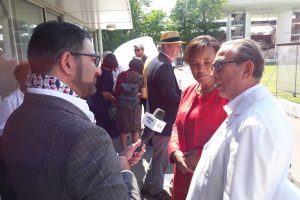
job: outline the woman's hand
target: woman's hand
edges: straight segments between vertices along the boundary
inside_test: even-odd
[[[183,153],[184,152],[179,151],[175,151],[171,156],[172,156],[172,160],[175,162],[176,166],[176,168],[184,173],[188,172],[193,173],[193,170],[187,166],[186,162],[185,161],[185,157]]]
[[[101,92],[101,93],[105,100],[108,100],[111,101],[114,105],[116,101],[116,98],[109,92]]]
[[[184,155],[184,159],[186,164],[188,168],[192,169],[194,171],[197,165],[198,161],[198,150],[191,150],[193,151],[185,152]]]

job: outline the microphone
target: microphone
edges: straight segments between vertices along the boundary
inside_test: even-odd
[[[152,115],[148,113],[145,113],[142,122],[145,126],[141,134],[141,138],[142,142],[141,141],[141,146],[136,149],[136,151],[140,151],[142,146],[157,132],[161,133],[166,124],[162,119],[164,118],[165,112],[165,111],[159,108],[158,107]]]

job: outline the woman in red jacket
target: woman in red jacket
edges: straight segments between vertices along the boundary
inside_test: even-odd
[[[214,86],[214,81],[210,74],[212,73],[212,63],[219,48],[220,44],[217,40],[210,36],[205,35],[203,36],[199,36],[190,41],[185,52],[185,62],[189,64],[193,76],[198,83],[190,86],[183,92],[175,123],[173,127],[172,133],[168,148],[170,160],[175,163],[174,172],[174,177],[172,195],[172,200],[184,200],[186,197],[192,176],[202,152],[203,147],[226,117],[227,117],[223,107],[229,100],[220,97],[218,92]]]

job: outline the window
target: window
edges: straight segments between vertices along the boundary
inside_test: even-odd
[[[13,8],[14,13],[13,18],[14,16],[13,24],[14,22],[14,29],[16,41],[16,45],[18,57],[20,62],[23,61],[27,61],[27,49],[30,38],[34,28],[39,24],[43,22],[44,21],[43,10],[43,9],[33,4],[26,1],[20,0],[11,1],[13,2],[14,10]]]
[[[48,10],[46,10],[45,13],[46,21],[61,21],[61,17],[57,14],[54,14],[54,13]]]

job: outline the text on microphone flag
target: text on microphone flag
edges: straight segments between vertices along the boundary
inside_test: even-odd
[[[163,130],[166,124],[167,123],[163,121],[156,118],[151,114],[146,112],[142,120],[142,123],[149,128],[157,132],[161,133]]]

